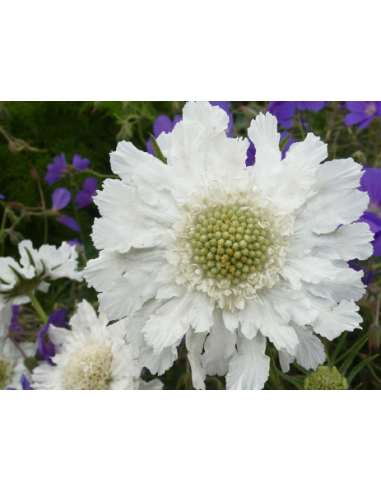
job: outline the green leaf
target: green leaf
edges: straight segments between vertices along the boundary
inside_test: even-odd
[[[298,379],[288,375],[284,373],[278,369],[278,373],[280,377],[292,384],[299,390],[303,390],[304,388],[304,382]]]
[[[156,140],[152,134],[150,133],[149,133],[151,141],[156,158],[157,158],[163,162],[165,164],[167,164],[166,160]]]
[[[311,373],[307,370],[295,362],[294,361],[293,366],[296,368],[301,372],[306,375],[309,376]]]
[[[341,366],[339,369],[339,371],[344,377],[347,370],[348,370],[357,354],[366,343],[367,343],[368,338],[367,336],[364,340],[359,343],[355,344],[355,345],[352,350],[347,359]]]
[[[25,249],[27,253],[28,259],[29,257],[30,264],[34,267],[36,267],[34,260],[31,254],[31,253],[28,248],[25,247]]]
[[[280,142],[279,147],[281,152],[283,151],[287,144],[291,136],[291,133],[290,133]]]
[[[375,355],[365,360],[360,363],[355,367],[347,378],[348,385],[351,384],[352,381],[359,371],[363,369],[365,367],[372,361],[380,355],[378,354]]]
[[[347,336],[348,332],[346,332],[340,337],[339,342],[334,351],[331,357],[330,361],[329,366],[333,367],[335,360],[343,345]]]

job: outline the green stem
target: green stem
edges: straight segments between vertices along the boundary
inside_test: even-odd
[[[9,209],[9,207],[5,207],[2,221],[0,231],[0,240],[3,233],[5,227],[6,219]]]
[[[40,317],[42,321],[46,324],[48,320],[48,317],[40,304],[35,296],[32,292],[29,292],[28,295],[33,305]]]
[[[97,172],[90,169],[87,169],[82,172],[93,174],[91,175],[93,175],[103,179],[107,178],[120,179],[117,175],[105,175]]]

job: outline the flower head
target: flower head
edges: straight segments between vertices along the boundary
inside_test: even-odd
[[[348,390],[348,385],[347,380],[340,374],[336,367],[319,366],[314,373],[308,376],[305,380],[305,390]]]
[[[82,190],[78,192],[75,198],[75,201],[77,205],[77,209],[83,208],[91,204],[93,200],[93,197],[96,193],[98,183],[97,179],[93,177],[90,177],[85,180]]]
[[[125,328],[126,320],[109,325],[109,321],[103,312],[97,317],[96,313],[90,304],[84,300],[78,306],[78,311],[70,320],[71,330],[62,330],[51,324],[49,328],[49,336],[53,342],[56,354],[51,358],[54,366],[44,363],[34,370],[32,378],[32,388],[37,389],[85,390],[113,390],[162,389],[162,383],[156,380],[147,384],[140,379],[141,367],[133,360],[130,345],[125,341],[126,332]]]
[[[72,161],[72,166],[78,171],[86,169],[90,164],[90,160],[86,158],[82,159],[82,158],[79,154],[75,154]]]
[[[273,101],[269,103],[267,110],[277,118],[279,124],[285,128],[290,128],[292,125],[292,119],[294,116],[296,111],[294,102],[288,101],[283,102],[277,101]]]
[[[363,129],[369,125],[372,121],[375,116],[381,116],[381,102],[367,102],[363,101],[359,102],[352,102],[346,102],[346,107],[350,112],[345,116],[344,120],[346,125],[349,126],[359,124],[359,129]]]
[[[295,359],[306,368],[314,369],[325,361],[324,348],[316,333],[334,340],[342,331],[358,329],[361,321],[355,301],[363,295],[362,273],[349,268],[347,261],[353,258],[365,259],[372,254],[372,235],[366,223],[352,223],[361,216],[368,203],[368,196],[357,189],[363,169],[351,159],[321,163],[327,156],[327,146],[310,133],[304,142],[293,144],[282,161],[276,118],[270,114],[258,116],[251,124],[248,134],[256,149],[255,166],[246,167],[248,140],[227,138],[228,115],[222,110],[207,103],[190,103],[185,104],[182,120],[169,135],[162,134],[157,141],[169,165],[125,142],[120,142],[111,157],[111,168],[122,180],[106,180],[94,200],[102,217],[95,220],[92,237],[96,247],[101,250],[99,258],[89,261],[85,273],[86,280],[99,291],[100,310],[113,320],[129,317],[126,329],[140,364],[152,372],[161,374],[171,366],[177,357],[176,348],[185,336],[194,388],[204,388],[205,375],[226,375],[228,389],[261,389],[269,373],[269,359],[265,354],[267,338],[278,350],[283,371]]]

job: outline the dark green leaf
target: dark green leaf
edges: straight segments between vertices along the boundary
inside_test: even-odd
[[[150,133],[149,133],[151,141],[156,158],[157,158],[163,162],[165,164],[167,164],[166,160],[163,154],[162,153],[160,148],[156,140],[152,134]]]

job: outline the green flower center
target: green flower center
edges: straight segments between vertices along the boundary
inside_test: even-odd
[[[265,268],[267,262],[273,258],[275,253],[273,248],[272,231],[268,224],[262,222],[259,217],[260,214],[237,206],[223,207],[216,207],[205,215],[201,214],[197,217],[197,221],[190,233],[190,243],[194,250],[193,261],[201,266],[208,278],[215,278],[219,280],[228,279],[233,285],[238,285],[241,281],[245,281],[251,273],[259,272]]]
[[[305,390],[345,390],[348,388],[348,384],[345,378],[339,372],[336,367],[331,368],[326,366],[319,366],[316,371],[307,377],[304,384]]]
[[[7,386],[9,375],[8,367],[5,362],[4,362],[0,360],[0,390],[4,390]]]

